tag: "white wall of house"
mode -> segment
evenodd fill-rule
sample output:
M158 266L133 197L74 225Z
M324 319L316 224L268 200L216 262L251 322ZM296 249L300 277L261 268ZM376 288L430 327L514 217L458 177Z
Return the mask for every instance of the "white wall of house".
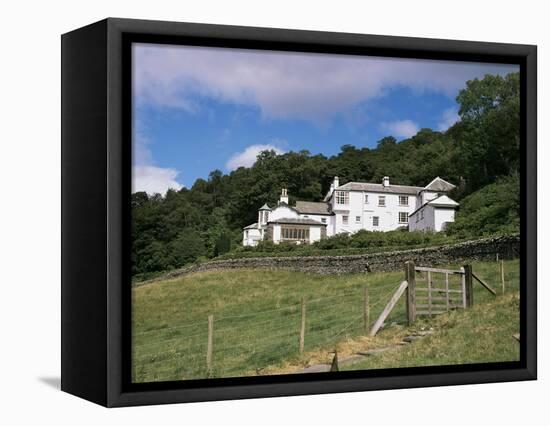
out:
M300 214L301 219L302 218L308 218L320 222L318 223L326 224L327 226L327 231L326 236L330 236L334 235L334 226L333 222L334 220L334 216L332 215L327 215L305 214Z
M429 205L422 206L422 208L415 212L415 214L409 217L409 229L412 231L433 231L435 227L434 225L435 221L435 210L433 206Z
M280 242L281 238L281 225L279 224L274 224L273 227L273 242L277 244Z
M413 195L385 193L354 191L348 191L348 204L338 204L337 196L332 198L332 206L333 210L336 214L335 221L334 233L345 232L354 233L362 229L373 231L390 231L407 225L408 217L417 207L417 197ZM406 205L400 204L400 197L406 197ZM380 198L384 199L384 205L380 205ZM400 222L399 212L403 221Z
M443 230L447 222L454 222L455 212L454 208L439 207L428 204L424 206L409 218L409 230L414 231L430 231L439 232Z
M445 224L448 222L454 222L455 210L451 208L437 208L437 206L434 210L435 215L434 222L435 226L435 231L438 232L444 230Z
M432 200L436 199L439 195L437 192L429 191L422 191L421 196L421 204L418 205L422 205Z
M311 226L309 230L310 242L311 243L312 243L321 239L321 227Z
M255 228L251 228L249 229L245 229L243 232L243 245L246 246L256 246L261 239L262 241L262 233L260 229Z

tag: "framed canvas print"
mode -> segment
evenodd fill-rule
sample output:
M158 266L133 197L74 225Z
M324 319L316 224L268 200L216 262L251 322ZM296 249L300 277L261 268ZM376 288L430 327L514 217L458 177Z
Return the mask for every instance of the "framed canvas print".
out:
M107 19L62 36L62 390L107 406L119 406L536 379L536 46L117 19Z

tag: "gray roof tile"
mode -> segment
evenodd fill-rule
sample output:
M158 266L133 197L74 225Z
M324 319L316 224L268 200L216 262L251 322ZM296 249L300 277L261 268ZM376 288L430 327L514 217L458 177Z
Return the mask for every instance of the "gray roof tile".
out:
M300 213L305 214L331 215L332 213L330 210L330 203L320 202L296 201L295 209Z
M441 177L437 177L425 187L426 190L440 192L446 192L450 191L455 188L456 188L456 186L440 178Z
M423 189L422 187L409 186L399 185L394 185L392 184L386 187L381 184L369 183L349 182L345 184L340 186L335 190L359 191L385 193L413 195L417 195L419 191Z
M269 223L282 224L298 224L309 225L326 226L326 224L307 218L281 218L273 221L269 221Z

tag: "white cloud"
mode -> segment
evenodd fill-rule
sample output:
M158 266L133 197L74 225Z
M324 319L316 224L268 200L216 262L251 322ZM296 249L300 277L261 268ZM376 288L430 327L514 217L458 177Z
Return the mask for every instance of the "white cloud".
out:
M177 170L170 168L163 168L152 166L138 165L133 167L132 192L138 192L143 191L148 193L150 195L157 193L164 195L168 189L180 190L183 186L175 180L178 174Z
M419 128L417 124L411 120L399 120L397 121L389 122L381 124L381 129L390 133L390 135L399 138L409 138L417 134L419 130Z
M264 51L165 45L135 44L134 49L134 91L138 102L156 106L180 108L192 113L201 112L201 106L198 97L205 97L224 102L258 107L265 118L285 118L304 119L316 122L325 121L340 113L350 112L353 107L372 98L383 96L391 87L407 87L420 92L427 91L441 93L454 98L458 90L464 86L465 81L489 73L503 74L519 69L515 66L506 65L427 60L384 58L287 52Z
M443 112L441 120L438 124L437 128L441 131L445 131L451 127L453 125L460 120L460 117L456 108L449 108Z
M158 193L164 195L168 189L174 189L179 190L183 186L176 181L179 172L172 168L163 168L155 166L152 158L152 154L149 147L151 142L144 134L143 124L140 122L136 122L133 131L133 147L132 192L138 192L143 191L151 195Z
M277 146L270 144L256 144L247 147L244 151L234 154L228 161L226 165L228 170L234 170L240 167L251 167L256 161L257 157L260 152L268 150L273 150L278 154L282 154L285 152Z

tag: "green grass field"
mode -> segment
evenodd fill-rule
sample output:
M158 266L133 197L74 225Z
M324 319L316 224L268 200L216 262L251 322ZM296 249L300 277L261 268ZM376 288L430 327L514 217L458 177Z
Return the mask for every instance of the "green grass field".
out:
M351 350L358 345L376 347L393 341L406 331L405 304L402 298L386 322L387 326L375 338L365 338L364 307L365 286L369 289L370 320L368 326L372 325L404 277L404 272L359 274L324 276L287 271L240 270L220 272L208 272L138 286L133 289L133 381L141 382L288 373L310 363L325 360L334 347ZM519 330L518 297L519 261L505 261L507 294L496 298L474 282L474 308L465 312L454 312L429 320L421 320L412 327L433 324L436 329L435 334L396 353L388 353L352 368L382 368L406 365L426 365L511 360L519 358L518 344L508 335ZM492 263L473 263L473 271L495 288L500 289L499 265ZM206 363L209 315L214 315L212 362L209 370ZM305 352L299 353L302 297L306 302Z
M387 368L463 364L474 363L514 361L519 359L519 344L512 335L519 332L519 297L517 292L509 292L503 296L499 296L493 300L478 304L466 311L454 311L448 314L436 316L432 321L423 320L414 325L414 329L433 328L435 333L398 350L388 351L376 356L366 357L361 361L341 368L341 370L349 370ZM387 335L381 334L381 339L386 340L394 334L406 334L401 330L388 331Z

